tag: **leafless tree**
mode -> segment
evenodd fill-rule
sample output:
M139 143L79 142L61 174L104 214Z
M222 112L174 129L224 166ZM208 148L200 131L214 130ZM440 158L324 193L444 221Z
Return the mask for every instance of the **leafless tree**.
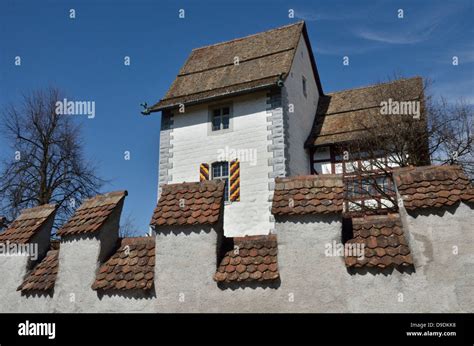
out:
M124 218L122 218L119 229L119 234L121 238L123 238L137 236L137 232L138 228L137 228L135 219L133 218L131 214L129 214Z
M444 165L447 164L457 164L461 166L471 179L474 179L474 114L474 108L461 99L449 104L445 98L441 98L436 102L432 103L430 111L430 118L433 119L432 124L432 133L430 146L431 150L431 159L433 163Z
M67 219L82 200L96 194L104 182L96 173L93 165L84 158L80 126L73 123L70 115L56 114L56 102L63 99L60 91L56 87L32 92L23 96L20 102L9 105L3 115L1 135L5 136L11 147L11 151L4 160L0 174L0 214L4 214L10 219L14 219L22 209L49 203L54 203L58 205L55 228Z

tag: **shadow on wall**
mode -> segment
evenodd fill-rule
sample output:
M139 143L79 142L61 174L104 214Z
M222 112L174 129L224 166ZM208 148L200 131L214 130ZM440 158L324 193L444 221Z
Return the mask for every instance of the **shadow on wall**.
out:
M382 275L387 277L393 274L394 269L400 273L404 273L410 275L417 273L413 265L406 267L398 267L396 268L392 267L384 268L384 269L373 267L367 268L369 267L356 268L354 267L346 268L347 272L352 276L357 275L365 275L370 274L375 276L378 275Z
M279 215L275 216L275 221L278 223L285 223L306 224L322 223L331 224L334 222L341 222L341 216L337 214L304 214L302 215Z
M250 282L240 282L222 283L224 282L217 283L218 288L222 290L226 290L229 289L233 291L240 289L244 289L249 288L254 290L258 288L269 289L277 289L281 286L281 282L280 278L279 278L275 280L259 282L260 281Z
M54 288L47 291L35 290L21 291L21 296L29 298L45 298L50 297L48 298L53 298L54 294Z
M151 290L139 290L141 289L133 290L119 290L97 291L97 296L101 301L105 297L118 297L127 299L132 300L149 300L157 298L154 286Z
M458 207L459 207L461 202L459 200L458 202L454 204L451 206L443 206L443 208L434 208L416 209L415 211L407 210L407 213L411 216L415 218L419 216L426 216L435 215L441 217L445 216L446 212L454 216ZM463 203L466 205L472 210L474 209L474 204L470 203Z
M342 225L341 240L343 245L345 245L347 241L348 241L354 237L353 230L352 218L346 217L345 216L342 220Z

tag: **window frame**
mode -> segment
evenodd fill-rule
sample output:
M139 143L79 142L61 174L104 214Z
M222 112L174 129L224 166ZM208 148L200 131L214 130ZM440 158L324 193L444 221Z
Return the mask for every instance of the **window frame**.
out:
M212 163L211 162L210 169L210 180L225 180L226 184L225 183L224 194L224 199L225 203L230 203L230 162L228 161L216 161ZM220 170L220 175L216 177L214 173L214 167L218 166L223 167L225 164L227 167L227 175L223 175L222 168Z
M208 135L217 135L233 131L233 107L232 103L219 103L221 104L216 104L209 106L208 111ZM219 129L214 130L214 122L215 114L214 116L216 110L219 110L220 114L217 116L220 118L219 125ZM228 119L228 127L224 129L224 120L225 116L222 111L226 108L228 108L228 115L226 115Z

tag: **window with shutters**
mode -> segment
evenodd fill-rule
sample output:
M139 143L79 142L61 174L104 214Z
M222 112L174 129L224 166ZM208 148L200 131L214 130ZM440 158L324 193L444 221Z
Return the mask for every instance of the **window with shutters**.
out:
M226 160L221 162L216 162L212 164L211 179L214 180L224 180L225 182L224 195L224 199L226 202L229 201L229 164Z

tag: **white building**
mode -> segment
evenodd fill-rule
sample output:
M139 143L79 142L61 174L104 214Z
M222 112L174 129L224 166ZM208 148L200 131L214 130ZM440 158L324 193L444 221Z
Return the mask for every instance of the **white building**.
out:
M344 162L341 146L361 135L364 129L364 121L377 125L381 100L392 98L408 101L423 99L423 84L419 77L324 95L304 21L254 35L193 50L163 99L146 111L151 112L161 111L163 115L160 145L159 190L162 185L211 179L226 179L224 231L226 236L264 235L272 232L275 227L270 208L276 177L283 177L314 174L350 174L353 161ZM366 198L346 204L346 210L360 210L359 205L381 207L394 206L387 198ZM362 190L367 182L358 178L351 183L351 190ZM393 185L379 178L388 189Z
M201 179L228 179L225 212L225 234L229 236L268 234L275 226L270 211L275 177L311 174L309 153L303 146L310 132L315 116L319 98L323 94L305 24L301 22L258 34L193 50L164 98L149 110L163 112L160 146L159 185L174 183L195 182Z

